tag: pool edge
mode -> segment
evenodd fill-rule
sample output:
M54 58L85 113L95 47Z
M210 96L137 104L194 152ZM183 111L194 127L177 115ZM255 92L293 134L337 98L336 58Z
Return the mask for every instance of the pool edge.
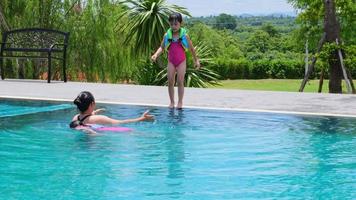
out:
M193 109L217 110L222 111L233 111L244 112L265 113L282 114L293 115L316 116L335 117L356 118L356 115L345 114L325 113L320 112L320 113L307 112L287 111L268 110L260 109L248 109L238 108L218 107L214 107L194 106L184 106L184 108ZM64 102L71 102L74 100L70 99L59 99L55 98L33 97L11 96L2 95L4 96L0 95L0 99L5 99L28 100L41 101ZM112 101L108 101L98 100L95 102L100 103L108 104L121 105L144 106L155 107L168 108L167 105L157 104L148 104L132 103L116 101L116 102Z

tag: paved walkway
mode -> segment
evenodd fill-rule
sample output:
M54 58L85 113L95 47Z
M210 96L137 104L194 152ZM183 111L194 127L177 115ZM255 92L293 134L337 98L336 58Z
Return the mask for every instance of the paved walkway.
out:
M303 114L328 115L356 117L356 95L325 94L311 93L285 92L254 91L240 90L210 89L190 88L186 88L185 92L184 103L185 107L192 107L249 111L255 111ZM39 80L15 80L8 79L4 80L0 80L0 98L20 98L43 99L73 101L79 92L86 90L92 92L98 102L145 105L163 106L167 106L169 102L167 87L114 84L91 83L71 82L66 83L55 81L49 84L45 81Z

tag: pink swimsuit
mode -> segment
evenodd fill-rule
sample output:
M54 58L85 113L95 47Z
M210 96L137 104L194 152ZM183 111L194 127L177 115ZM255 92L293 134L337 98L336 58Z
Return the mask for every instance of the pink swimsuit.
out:
M186 58L185 51L180 41L178 40L176 41L172 41L169 47L168 54L168 58L169 62L170 62L176 67L178 67Z

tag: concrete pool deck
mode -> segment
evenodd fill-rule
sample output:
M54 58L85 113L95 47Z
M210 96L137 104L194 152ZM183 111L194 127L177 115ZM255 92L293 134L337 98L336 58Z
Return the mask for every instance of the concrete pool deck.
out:
M329 94L309 93L287 92L253 91L243 90L218 89L185 88L184 106L187 108L201 108L260 112L283 113L314 115L337 116L356 117L356 95L340 94ZM97 102L136 105L161 106L167 106L169 102L167 87L115 84L76 82L69 82L65 83L58 81L54 81L49 84L43 80L23 80L7 79L5 80L0 80L0 98L15 98L72 101L80 92L85 90L93 93Z

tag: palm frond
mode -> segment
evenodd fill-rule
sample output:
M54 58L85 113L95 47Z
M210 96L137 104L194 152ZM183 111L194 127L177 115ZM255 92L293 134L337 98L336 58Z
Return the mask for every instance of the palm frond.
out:
M210 86L211 85L220 85L219 81L220 77L217 73L210 69L206 68L194 69L193 64L191 56L187 56L187 60L190 60L190 62L187 62L187 66L185 80L185 86L188 87L200 87L205 88ZM204 64L212 63L213 62L210 56L212 55L211 52L210 48L206 45L202 43L198 43L196 47L196 52L201 62L202 66L204 66ZM167 74L167 69L165 68L160 71L157 75L154 84L159 85L168 85Z
M171 5L167 4L166 0L126 0L119 2L122 4L128 5L128 10L122 13L118 18L118 23L122 18L126 18L130 21L126 24L118 25L118 31L128 31L128 35L125 39L125 44L134 41L134 49L137 53L150 54L152 50L156 49L159 45L165 32L169 27L168 16L173 12L179 12L185 15L190 16L190 15L186 8L175 5Z

